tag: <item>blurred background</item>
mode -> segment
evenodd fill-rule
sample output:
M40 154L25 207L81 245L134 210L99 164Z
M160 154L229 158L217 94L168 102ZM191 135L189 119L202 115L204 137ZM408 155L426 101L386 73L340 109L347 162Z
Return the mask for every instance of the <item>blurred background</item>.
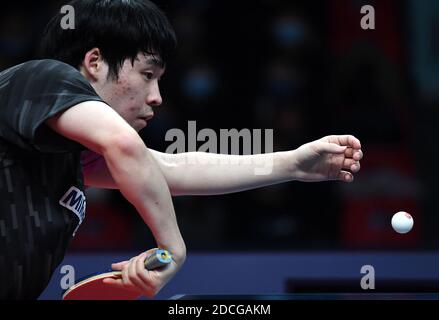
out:
M175 211L189 252L271 251L431 250L439 248L439 240L437 148L439 109L439 2L434 0L374 0L300 1L263 0L247 1L181 0L156 0L157 4L166 12L178 35L178 50L168 65L161 87L164 104L156 110L156 116L140 134L149 147L164 152L171 143L164 140L168 129L177 128L187 132L188 121L197 121L197 130L212 128L219 134L219 129L274 129L274 151L289 150L329 134L353 134L361 140L365 154L361 170L353 184L293 182L230 195L174 198ZM72 252L140 251L155 245L148 229L130 204L116 191L87 189L87 217L71 246ZM0 70L34 58L45 23L66 1L41 1L15 1L2 4L0 15ZM415 219L414 229L403 237L392 230L390 220L396 211L408 211ZM360 26L362 5L373 5L376 13L376 30L363 30Z

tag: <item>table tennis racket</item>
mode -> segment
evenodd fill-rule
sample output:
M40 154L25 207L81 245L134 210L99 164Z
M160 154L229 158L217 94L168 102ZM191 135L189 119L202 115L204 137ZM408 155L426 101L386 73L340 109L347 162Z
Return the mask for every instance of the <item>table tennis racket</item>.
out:
M111 270L87 276L73 285L64 292L62 298L64 300L133 300L138 299L141 295L137 292L126 289L115 287L109 284L104 283L103 280L110 277L115 278L121 278L122 274L121 271L114 271ZM145 269L152 270L167 265L172 261L172 255L167 250L157 249L155 252L145 259Z

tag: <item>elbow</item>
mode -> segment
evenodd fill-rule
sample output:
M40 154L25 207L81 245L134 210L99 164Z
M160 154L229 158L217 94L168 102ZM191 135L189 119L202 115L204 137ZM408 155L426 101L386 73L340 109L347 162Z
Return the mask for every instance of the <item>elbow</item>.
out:
M136 158L143 154L144 154L146 147L140 136L135 132L128 131L126 132L119 133L108 139L105 144L102 148L104 157L111 156L116 156L118 157L123 156L127 157Z
M119 184L121 180L132 179L131 184L135 181L140 182L147 177L154 180L157 173L157 166L154 165L154 160L140 136L133 129L133 133L129 132L131 131L120 133L108 140L103 152L103 156L110 172L119 189L122 187Z

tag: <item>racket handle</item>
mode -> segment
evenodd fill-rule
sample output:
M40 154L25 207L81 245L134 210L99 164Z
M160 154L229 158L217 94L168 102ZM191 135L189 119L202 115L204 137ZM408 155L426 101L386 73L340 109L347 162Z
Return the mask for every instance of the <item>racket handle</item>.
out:
M169 251L162 249L158 249L152 254L146 258L144 263L146 269L151 270L161 267L168 264L172 261L172 255Z

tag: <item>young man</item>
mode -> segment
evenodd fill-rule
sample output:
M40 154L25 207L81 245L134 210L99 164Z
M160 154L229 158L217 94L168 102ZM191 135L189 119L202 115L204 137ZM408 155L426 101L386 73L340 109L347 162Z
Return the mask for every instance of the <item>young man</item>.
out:
M165 70L165 62L176 42L174 31L163 13L148 0L77 0L70 3L75 9L75 30L61 28L61 13L53 18L46 29L42 45L44 59L27 62L0 73L0 299L36 299L47 285L53 272L62 260L72 237L85 217L85 204L84 185L105 188L117 188L132 203L151 230L159 247L169 250L173 255L173 262L165 268L153 271L144 270L143 262L150 250L127 261L114 264L113 269L122 270L123 276L121 280L109 280L110 284L135 290L147 296L154 296L176 273L185 261L186 249L177 224L171 195L225 194L293 180L308 181L340 180L350 183L353 179L353 174L359 170L362 154L360 142L353 136L329 136L302 146L296 150L251 156L229 156L196 152L174 155L164 154L147 148L137 133L154 116L153 109L162 103L158 82ZM255 175L255 166L262 161L273 161L272 172L266 175ZM221 165L221 159L234 160L235 165Z

